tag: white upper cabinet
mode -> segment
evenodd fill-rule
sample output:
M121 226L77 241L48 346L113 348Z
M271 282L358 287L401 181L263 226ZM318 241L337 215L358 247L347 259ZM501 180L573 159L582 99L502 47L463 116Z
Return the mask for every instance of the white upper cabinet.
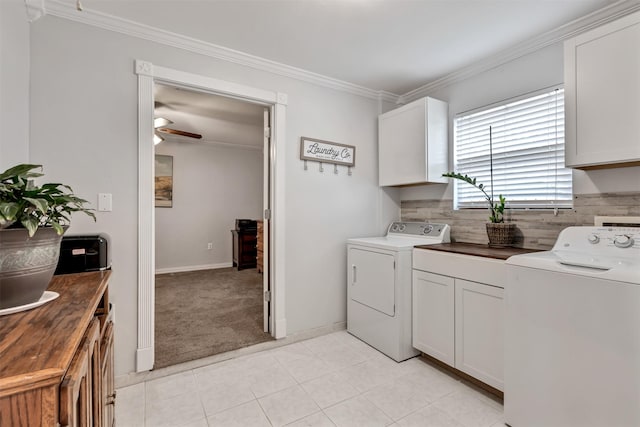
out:
M433 98L425 97L379 116L379 186L391 186L426 183L446 183L447 179L441 176L448 169L448 103Z
M564 76L565 80L566 166L577 168L595 168L640 165L640 11L565 41Z

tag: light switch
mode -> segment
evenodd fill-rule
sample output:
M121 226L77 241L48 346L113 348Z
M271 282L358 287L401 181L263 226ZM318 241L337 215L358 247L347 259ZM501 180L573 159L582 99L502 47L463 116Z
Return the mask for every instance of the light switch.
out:
M106 212L108 211L112 211L112 194L110 193L99 193L98 196L98 211L102 211Z

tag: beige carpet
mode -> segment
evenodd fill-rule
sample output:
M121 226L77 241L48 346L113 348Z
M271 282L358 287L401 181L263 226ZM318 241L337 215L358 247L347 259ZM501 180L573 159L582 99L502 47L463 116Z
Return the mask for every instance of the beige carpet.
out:
M155 368L160 368L233 350L266 341L271 340L271 336L263 331L262 276L254 269L238 271L233 268L156 275L155 322Z

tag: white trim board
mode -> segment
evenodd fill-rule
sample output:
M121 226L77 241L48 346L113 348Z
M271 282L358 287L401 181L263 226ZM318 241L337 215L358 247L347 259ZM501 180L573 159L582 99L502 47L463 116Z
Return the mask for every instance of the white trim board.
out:
M368 98L403 104L513 60L596 27L640 10L640 0L620 0L595 12L548 32L511 47L487 58L451 73L406 93L399 95L385 91L368 88L276 62L270 60L153 27L105 14L88 10L79 11L69 2L65 3L60 0L28 0L27 5L34 20L45 14L67 19L135 37L179 48L200 54L303 81Z
M138 79L138 265L138 320L136 360L136 373L153 369L154 360L155 256L155 212L153 190L154 146L152 142L153 130L153 87L156 82L194 89L209 93L228 96L269 107L273 115L273 123L270 159L273 172L270 195L272 215L271 223L273 232L269 234L271 253L268 270L272 288L271 309L270 313L274 320L272 334L277 339L286 337L285 270L284 262L286 225L285 220L285 189L284 170L286 150L286 108L288 97L285 93L270 91L159 66L146 61L135 60L135 69Z
M233 267L233 262L228 262L226 263L209 264L201 265L186 266L155 269L155 275L162 274L175 273L196 271L227 268Z

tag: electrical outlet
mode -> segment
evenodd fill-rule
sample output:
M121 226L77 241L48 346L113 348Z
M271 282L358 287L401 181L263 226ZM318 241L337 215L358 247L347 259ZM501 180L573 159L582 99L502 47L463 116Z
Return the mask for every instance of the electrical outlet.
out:
M213 246L213 245L210 241L207 245L207 250L212 250Z

